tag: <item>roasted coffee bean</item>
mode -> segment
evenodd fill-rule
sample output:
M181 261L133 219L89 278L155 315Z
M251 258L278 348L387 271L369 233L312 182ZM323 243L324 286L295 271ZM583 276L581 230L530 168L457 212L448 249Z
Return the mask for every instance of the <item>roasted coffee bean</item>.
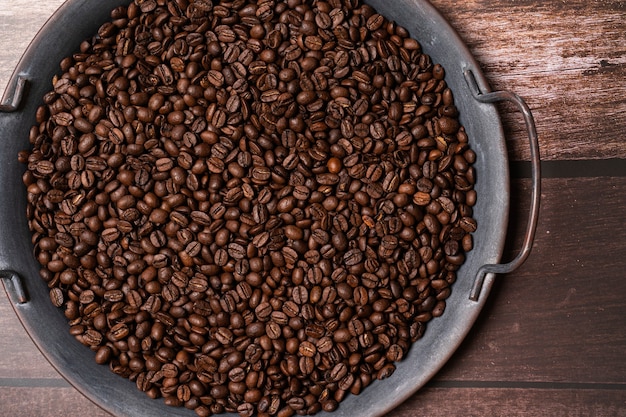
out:
M358 264L362 261L363 255L361 251L357 249L353 249L349 251L344 255L344 261L347 266L354 266Z
M55 287L50 290L50 298L52 302L55 307L62 307L64 304L64 295L63 291L59 288Z
M243 403L239 405L238 405L236 410L238 414L242 417L249 417L253 416L255 409L254 405L250 403L246 402Z

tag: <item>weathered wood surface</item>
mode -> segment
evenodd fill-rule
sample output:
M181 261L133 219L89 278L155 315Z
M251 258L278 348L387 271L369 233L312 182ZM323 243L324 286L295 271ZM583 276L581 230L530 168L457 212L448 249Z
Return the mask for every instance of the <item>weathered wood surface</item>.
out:
M468 417L516 417L539 416L562 417L601 416L620 417L626 416L623 392L609 390L599 398L594 390L562 389L552 389L538 390L507 388L487 388L478 390L474 388L426 388L417 400L401 405L390 417L414 417L418 416L437 417L463 416ZM7 416L16 417L111 417L108 413L101 410L70 388L11 388L0 391L0 401Z
M0 0L0 92L4 92L11 76L22 55L36 34L58 7L62 4L64 0L49 0L41 2L34 2L27 0Z
M541 140L541 154L544 159L581 159L626 158L626 144L621 136L626 129L626 2L613 0L591 2L584 0L563 2L555 0L478 0L462 2L447 0L431 0L432 4L437 7L459 33L482 67L493 88L513 91L522 96L533 110ZM63 0L51 0L35 3L24 0L13 1L3 0L0 5L0 92L4 89L8 80L22 53L39 28L60 4ZM511 158L515 160L529 159L523 124L513 110L507 107L503 111L503 120L508 138Z
M480 0L457 2L446 0L431 1L457 30L480 64L494 89L511 90L524 98L533 111L541 141L541 154L543 159L594 159L626 157L626 144L621 137L626 128L626 1L592 1L580 0L568 1L516 0ZM522 123L513 115L506 113L503 118L510 141L512 159L529 159Z
M451 360L422 393L417 394L392 415L409 415L425 408L434 412L425 415L454 415L473 405L478 407L475 416L488 409L491 415L523 415L538 407L534 401L549 399L555 415L565 415L564 409L584 415L618 415L626 412L626 333L623 326L626 313L626 283L623 279L626 260L626 228L622 208L626 206L626 178L603 178L545 179L543 202L535 245L528 261L520 270L498 280L483 313L469 336ZM59 401L68 401L68 408L76 397L65 393L63 383L34 347L11 310L8 299L0 298L0 400L16 393L23 393L31 385L37 399L48 390L60 393ZM515 182L513 220L523 220L528 205L525 200L529 180L520 180ZM512 227L509 242L511 255L521 236L520 228ZM433 402L446 398L445 405L440 414Z
M534 247L529 260L516 272L499 278L487 307L466 342L437 378L443 380L467 380L513 382L574 382L588 384L621 384L626 390L626 283L623 272L626 268L626 224L624 217L626 178L604 178L549 179L543 181L542 204ZM528 206L529 180L514 182L512 223L518 226L510 228L508 242L511 249L520 246Z
M533 252L525 265L517 272L499 278L480 319L455 355L427 387L388 415L392 417L424 416L518 416L539 415L562 416L626 416L626 280L626 177L612 177L602 172L602 159L626 157L626 43L626 1L493 0L466 1L431 0L458 31L483 68L493 88L512 90L525 98L536 116L543 159L556 161L574 159L598 160L594 177L544 179L541 214ZM22 328L5 294L0 290L0 415L23 416L107 416L69 386L43 358ZM13 68L37 30L62 1L33 2L0 0L0 92L4 89ZM513 209L506 256L512 257L521 242L528 206L529 180L521 179L513 182ZM513 160L528 160L527 148L519 117L506 106L502 112Z

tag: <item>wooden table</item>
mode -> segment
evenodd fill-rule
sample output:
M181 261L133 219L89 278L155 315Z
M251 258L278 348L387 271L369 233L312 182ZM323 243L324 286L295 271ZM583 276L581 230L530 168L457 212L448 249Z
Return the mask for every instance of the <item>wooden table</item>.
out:
M626 416L626 175L626 1L549 0L431 0L462 36L483 68L494 89L509 89L524 97L535 115L540 139L544 175L540 219L532 253L523 267L511 275L499 277L480 319L454 357L426 387L393 412L389 416ZM22 329L3 291L0 296L0 416L108 416L71 387L48 364ZM0 0L0 87L3 91L13 68L32 37L63 0L36 2L21 0ZM505 257L511 258L520 244L529 204L528 151L519 116L505 109L503 115L512 163L513 209Z

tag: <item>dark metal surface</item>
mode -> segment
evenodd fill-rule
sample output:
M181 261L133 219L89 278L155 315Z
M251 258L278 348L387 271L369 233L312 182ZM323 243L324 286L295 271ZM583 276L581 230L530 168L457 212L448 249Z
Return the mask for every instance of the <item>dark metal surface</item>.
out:
M5 276L20 276L2 281L13 302L13 307L28 333L47 359L72 385L97 404L116 416L195 416L191 410L165 407L161 401L154 401L135 388L133 383L115 375L107 367L95 364L92 352L74 340L68 331L68 325L63 313L50 303L47 286L38 276L38 266L34 257L25 215L26 193L20 178L25 168L17 162L17 153L28 146L28 133L43 94L51 88L51 79L58 70L58 62L77 49L81 41L96 32L100 24L108 19L109 10L120 4L119 0L90 1L70 0L59 9L39 33L20 62L9 84L11 90L21 76L28 81L25 95L16 112L0 114L0 189L4 197L0 202L0 266ZM492 285L494 274L487 273L476 302L468 298L476 275L484 264L498 264L503 250L509 210L509 175L503 130L495 106L475 99L464 78L464 73L469 70L474 74L477 88L482 92L490 91L479 67L455 32L428 2L420 0L367 1L382 14L407 28L432 58L446 68L446 80L455 94L455 101L477 156L476 164L478 201L474 210L478 228L474 235L475 247L460 270L444 315L430 322L424 337L413 346L404 361L398 364L396 372L387 380L375 382L358 397L349 396L334 413L319 413L323 416L380 416L397 406L427 382L452 355L471 328L483 306ZM28 302L17 302L12 289L15 282L21 282L20 288L28 295Z
M483 92L477 87L473 72L469 69L464 72L469 87L475 99L483 103L509 102L514 104L522 114L528 134L531 159L531 176L532 184L530 212L525 235L521 250L513 260L504 264L485 264L478 270L469 298L474 301L478 299L486 273L502 274L509 273L521 266L530 254L538 222L541 190L541 168L539 154L539 146L535 123L531 112L524 100L517 95L509 91Z
M24 92L26 85L26 80L23 76L18 76L15 85L13 93L11 98L7 100L3 100L0 104L0 112L10 112L17 111L21 102Z

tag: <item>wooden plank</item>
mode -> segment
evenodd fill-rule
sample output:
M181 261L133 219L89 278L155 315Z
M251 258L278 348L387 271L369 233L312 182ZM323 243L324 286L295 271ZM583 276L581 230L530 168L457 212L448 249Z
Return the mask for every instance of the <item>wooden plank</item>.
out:
M58 374L46 360L36 347L25 331L11 307L10 302L0 284L0 287L0 337L0 378L61 378Z
M411 417L419 415L432 417L447 416L537 416L542 415L554 417L598 416L608 416L621 417L626 416L626 404L623 391L615 390L598 391L590 390L556 390L542 389L526 390L506 388L425 388L417 395L413 397L388 414L387 417ZM21 388L0 388L0 410L5 415L15 417L72 417L88 415L92 417L110 417L110 415L97 407L72 388L33 389Z
M386 417L406 417L423 416L434 417L465 416L470 417L499 416L503 417L532 416L570 417L595 416L606 416L621 417L626 416L626 402L624 392L619 390L598 391L594 390L570 390L487 388L427 388L401 405Z
M508 89L521 95L533 110L541 140L541 154L544 159L572 159L618 157L626 157L626 145L621 137L626 128L626 19L624 1L613 0L598 2L579 0L565 2L534 0L514 1L496 0L492 1L478 0L459 2L448 0L431 0L459 33L483 68L494 89ZM529 155L521 122L506 107L503 119L509 138L512 159L529 160Z
M626 320L626 284L622 278L626 262L626 227L624 217L626 178L545 179L539 230L532 255L520 271L500 278L476 327L454 357L428 387L389 416L438 415L533 415L576 416L597 415L626 416L623 387L626 377ZM626 4L622 1L607 1L472 0L465 2L430 0L457 29L483 67L494 88L515 90L529 102L537 120L543 159L626 158L626 145L620 137L626 129L626 42ZM58 387L64 383L38 352L18 322L2 290L0 294L0 415L23 416L45 416L106 415L70 387ZM0 1L0 45L12 45L0 50L0 91L4 90L10 74L29 41L62 0L33 3L25 0ZM515 183L509 256L520 242L527 206L528 180ZM513 160L529 159L518 116L505 105L503 117Z
M77 391L71 387L63 388L37 388L15 387L0 387L0 414L4 416L19 417L76 417L80 416L101 417L111 417L111 415L92 403Z
M623 1L615 0L596 2L577 0L568 2L529 0L511 2L504 0L475 0L464 2L449 0L431 0L457 30L481 65L494 88L511 90L524 97L532 109L536 119L541 141L541 154L544 159L571 159L617 157L626 158L626 144L620 137L626 129L626 14ZM36 32L63 0L56 0L34 3L21 0L0 5L0 44L13 46L0 50L0 92L4 89L9 77L19 58ZM529 158L523 125L517 114L509 107L504 107L502 113L512 160L525 160Z
M387 417L412 417L418 415L433 417L457 415L472 416L512 416L549 415L553 417L592 416L626 416L626 402L622 391L612 390L598 392L591 390L530 390L491 388L426 388L388 414ZM89 415L93 417L110 417L110 415L91 403L72 388L56 388L52 389L0 388L0 410L13 417L53 417L62 416L71 417Z
M626 178L544 179L542 207L534 247L529 260L517 272L499 278L486 308L470 336L436 379L446 380L545 381L572 381L592 383L626 383L626 318L626 282L623 278L626 267L626 226L623 208L626 204ZM527 190L529 181L516 181L516 191L513 203L511 248L519 247L528 208Z
M62 4L65 0L49 0L42 2L34 2L26 0L2 0L0 4L0 45L4 46L0 50L0 97L2 96L10 77L18 63L20 58L38 31L58 7Z
M437 378L441 380L520 381L573 381L589 383L626 383L626 334L623 330L626 313L626 281L622 279L626 264L626 257L617 255L626 253L626 227L620 207L626 206L626 178L545 179L541 216L535 246L527 263L516 273L500 278L484 312L469 338ZM0 377L51 377L55 375L24 333L3 295L0 301L0 341L3 354L0 358ZM526 197L515 197L512 224L522 223L528 206ZM526 196L528 181L517 181L516 196ZM517 246L522 227L513 227L512 247Z

